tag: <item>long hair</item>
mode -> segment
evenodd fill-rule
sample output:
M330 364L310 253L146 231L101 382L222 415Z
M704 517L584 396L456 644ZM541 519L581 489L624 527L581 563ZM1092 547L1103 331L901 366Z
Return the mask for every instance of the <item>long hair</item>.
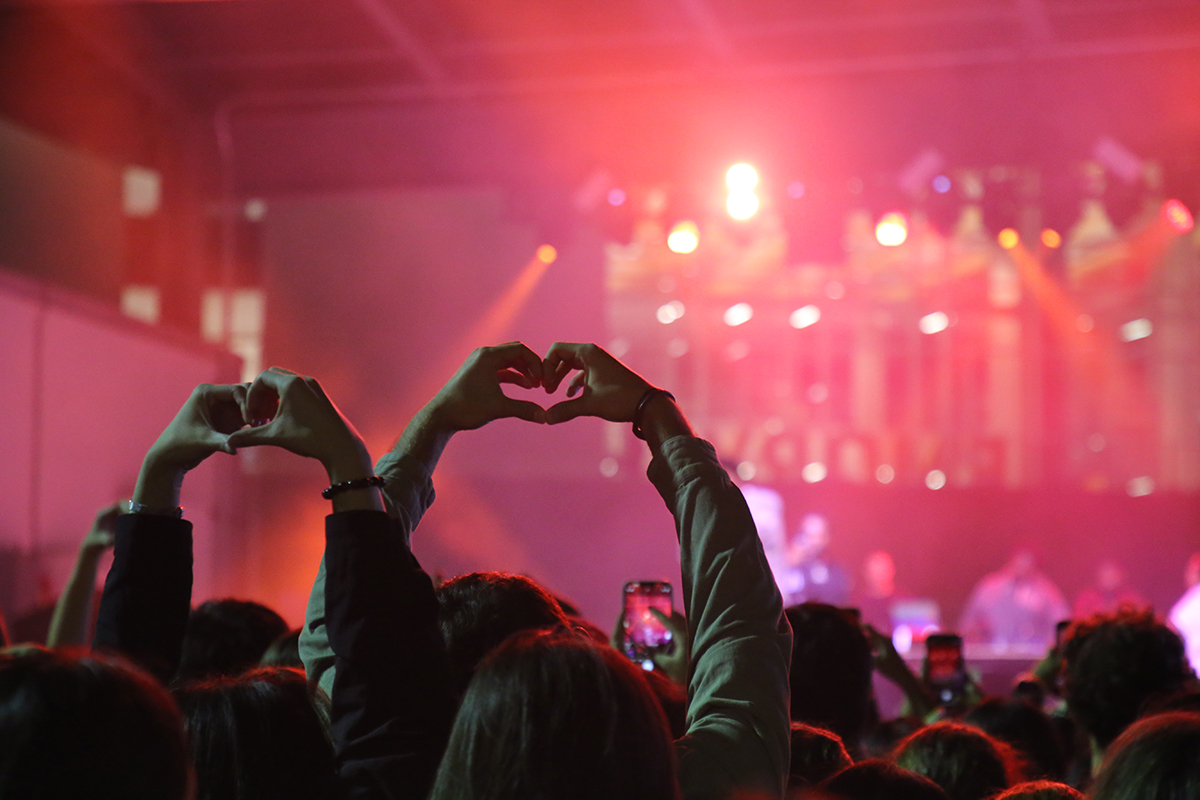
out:
M235 677L220 677L178 686L173 691L182 711L196 774L197 800L253 800L270 797L285 797L291 800L329 800L336 796L333 748L327 733L328 719L325 694L308 683L300 670L280 667L263 667Z
M73 654L30 648L20 652L0 655L0 796L35 800L80 797L108 800L182 800L187 794L190 776L181 716L169 694L152 677L114 657L93 656L80 651Z
M499 646L481 663L466 692L435 782L431 800L557 800L568 797L584 800L676 800L679 796L672 742L663 713L639 670L618 652L573 632L561 630L519 632Z

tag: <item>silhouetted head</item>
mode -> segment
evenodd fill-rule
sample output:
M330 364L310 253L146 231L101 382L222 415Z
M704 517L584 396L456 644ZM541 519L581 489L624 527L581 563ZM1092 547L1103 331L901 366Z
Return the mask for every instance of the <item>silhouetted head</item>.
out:
M1145 718L1133 724L1110 745L1091 792L1092 800L1159 800L1163 798L1200 798L1200 714L1174 712Z
M831 731L799 722L791 722L791 769L788 783L789 787L802 786L815 786L849 766L853 763L840 738Z
M909 770L903 769L890 762L878 759L870 759L854 764L824 782L820 788L827 793L846 800L948 800L945 792L934 782Z
M272 642L263 655L259 663L263 666L290 667L304 670L303 664L299 652L299 645L300 629L295 629L286 633Z
M1037 780L1018 784L994 797L993 800L1085 800L1085 796L1079 791L1063 783L1045 780Z
M1068 630L1063 647L1065 689L1069 710L1100 748L1104 748L1137 718L1144 703L1154 695L1171 693L1181 689L1191 674L1180 635L1155 619L1152 612L1125 609L1112 614L1101 614L1074 622Z
M328 701L321 690L310 685L299 670L280 667L263 667L235 676L217 677L178 686L173 692L183 713L196 776L197 800L255 800L262 798L325 800L336 796L333 747L328 736Z
M180 680L197 680L213 676L236 675L258 665L267 649L274 641L288 632L289 628L281 616L269 608L256 602L233 599L209 600L191 611L183 644L180 664L176 676Z
M570 624L554 597L534 581L524 576L495 572L476 572L457 577L443 583L436 590L440 608L440 623L451 667L453 683L457 694L464 692L478 664L497 646L513 634L521 631L554 628Z
M1003 790L1022 779L1018 760L1010 747L975 728L955 722L940 722L925 727L906 738L897 747L893 755L896 764L930 778L941 787L952 800L982 800Z
M0 656L0 797L33 800L71 798L101 800L180 800L187 796L190 778L181 715L167 692L154 679L125 663L86 655L72 656L57 652L31 649Z
M810 602L787 608L786 614L793 630L793 649L790 673L792 719L830 730L838 735L852 754L858 752L863 735L874 719L875 712L872 679L873 662L870 646L865 636L844 611L830 605Z
M1027 774L1032 777L1056 780L1063 780L1066 770L1066 758L1063 745L1051 720L1042 710L1022 701L992 697L968 711L964 718L965 722L1008 744L1022 755L1027 765Z
M672 742L664 716L641 671L620 653L569 630L519 632L494 650L478 667L461 704L431 797L435 800L531 800L641 798L660 800L678 797Z

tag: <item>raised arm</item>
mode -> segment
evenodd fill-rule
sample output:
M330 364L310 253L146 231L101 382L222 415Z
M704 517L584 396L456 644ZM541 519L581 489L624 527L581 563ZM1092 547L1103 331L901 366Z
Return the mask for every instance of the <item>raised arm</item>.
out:
M409 422L390 452L379 459L374 472L384 479L383 495L388 513L397 521L406 543L435 497L432 474L445 448L455 433L478 428L495 419L513 417L539 423L545 421L543 408L534 403L506 397L500 385L507 383L531 390L541 384L542 360L519 341L505 344L475 349L443 387ZM300 652L308 677L331 694L336 672L335 661L326 628L326 591L327 559L323 557L310 594L300 638Z
M92 524L81 543L72 572L56 604L47 635L47 646L54 648L83 646L87 644L88 631L99 564L104 553L114 546L116 520L120 512L121 503L114 503L99 510L96 514Z
M516 344L478 350L408 427L395 448L397 489L400 498L395 519L383 513L379 495L373 488L333 495L334 513L327 518L319 633L334 663L324 674L332 689L334 740L339 773L351 798L423 798L428 794L456 709L433 585L409 550L412 516L406 505L427 506L417 475L427 479L452 434L504 416L541 417L541 408L505 397L499 383L507 381L539 385L541 361L526 347ZM268 414L276 396L279 409L271 423L230 436L233 446L273 444L322 461L333 484L371 478L371 465L361 439L313 380L273 370L263 374L250 389L249 405Z
M245 425L246 385L202 385L196 388L183 407L146 454L130 505L132 513L117 517L113 563L102 596L93 647L123 652L166 683L176 673L190 606L192 581L192 525L181 517L180 492L185 475L214 452L236 452L227 442L228 435Z
M788 773L790 750L788 668L791 650L791 630L782 612L782 603L745 501L719 464L712 446L696 437L673 398L645 381L595 345L556 343L544 361L545 388L552 392L571 370L579 370L568 387L569 399L547 409L547 419L552 425L584 414L620 422L631 422L654 454L648 473L675 518L681 553L684 604L691 637L688 734L677 743L680 783L684 798L724 798L736 793L764 792L770 797L782 796Z

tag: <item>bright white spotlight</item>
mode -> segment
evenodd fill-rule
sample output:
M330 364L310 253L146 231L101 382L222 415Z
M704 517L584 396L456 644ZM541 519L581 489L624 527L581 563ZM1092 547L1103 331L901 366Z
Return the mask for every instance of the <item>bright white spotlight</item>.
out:
M876 478L880 484L889 484L895 479L895 470L890 464L882 464L876 468Z
M819 308L815 305L809 304L793 311L789 318L790 325L794 328L801 329L811 326L821 319L821 313Z
M685 254L695 251L699 244L698 229L695 223L689 220L685 220L677 223L673 228L667 239L668 248L674 253Z
M1121 339L1126 342L1131 342L1149 337L1153 332L1153 326L1150 320L1145 318L1139 318L1126 323L1120 326L1119 333Z
M803 467L801 471L801 475L804 481L808 483L817 483L827 478L828 472L826 465L820 462L810 462Z
M724 321L727 325L736 327L749 321L753 316L753 309L748 303L742 302L729 307L724 313Z
M932 490L939 490L945 486L947 481L945 473L939 469L929 470L926 476L925 481L927 487Z
M683 316L685 312L685 308L681 301L675 300L662 305L658 309L656 313L656 317L659 322L663 324L670 324Z
M1155 491L1155 482L1153 478L1149 476L1140 476L1132 479L1127 482L1126 489L1128 495L1132 497L1138 497L1150 495Z
M921 332L927 334L934 334L946 330L949 326L949 317L945 312L937 311L921 317L918 323L918 327Z
M747 190L738 190L731 192L727 200L727 210L731 217L738 220L748 219L756 213L759 207L759 200L753 191Z
M737 163L730 167L726 175L726 184L731 192L750 191L758 185L758 173L751 165L744 163Z
M876 226L875 233L877 241L882 245L890 247L897 246L904 243L908 235L907 219L901 212L888 212L882 216Z

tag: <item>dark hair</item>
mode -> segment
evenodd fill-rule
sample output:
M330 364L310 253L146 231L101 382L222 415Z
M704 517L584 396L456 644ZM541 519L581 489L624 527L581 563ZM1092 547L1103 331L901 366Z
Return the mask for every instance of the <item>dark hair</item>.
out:
M289 667L304 670L303 664L299 652L299 645L300 629L294 629L279 637L271 643L261 658L260 663L263 666Z
M1079 791L1064 783L1045 780L1038 780L1018 784L995 796L992 800L1085 800L1085 796Z
M75 655L30 648L19 653L0 656L0 796L31 800L87 797L96 800L180 800L186 796L189 782L188 762L180 713L165 690L149 676L123 662L81 654Z
M791 767L788 783L789 787L810 785L815 786L835 774L848 767L853 763L842 741L835 733L800 722L792 721L791 726Z
M1144 717L1163 713L1181 711L1179 712L1200 713L1200 688L1190 687L1175 692L1155 695L1147 700L1142 707L1141 716Z
M289 627L280 615L271 609L256 602L233 599L209 600L190 612L183 644L180 664L175 677L180 680L196 680L214 676L236 675L257 665L272 642L289 631Z
M1027 777L1061 780L1066 776L1066 754L1058 732L1048 716L1041 710L1024 701L999 698L990 698L968 711L964 718L965 722L1010 745L1024 757Z
M1180 636L1155 618L1152 612L1124 609L1112 614L1100 614L1072 623L1063 646L1065 690L1069 710L1102 749L1106 747L1137 718L1144 702L1153 695L1180 690L1191 673Z
M909 736L898 745L893 755L896 764L930 778L941 787L952 800L982 800L1021 780L1018 760L1010 747L977 729L960 723L943 721L925 727Z
M334 754L327 732L328 709L317 710L326 701L320 690L310 685L299 670L280 667L262 667L235 677L218 677L177 686L173 691L184 716L197 782L196 800L247 800L272 797L321 800L335 796Z
M873 727L863 739L863 752L867 757L885 759L890 756L899 742L923 727L925 723L920 719L910 715L880 722Z
M580 800L620 798L666 800L679 797L672 743L663 714L640 670L615 650L568 630L520 632L495 649L479 667L465 695L435 781L431 800L557 800L566 796Z
M830 794L849 800L948 800L945 791L934 782L925 777L880 759L868 759L854 764L822 783L820 788Z
M520 631L551 628L569 624L557 601L544 588L525 576L495 572L476 572L453 578L437 587L441 628L449 659L453 686L459 696L464 692L476 667L485 656L511 635Z
M1160 798L1191 798L1200 796L1200 713L1173 712L1145 718L1133 724L1111 744L1091 792L1092 800L1156 800Z
M853 755L860 750L862 737L876 716L872 683L872 656L870 646L864 634L843 611L833 606L809 601L785 610L793 631L793 648L790 672L791 696L791 719L834 731Z

